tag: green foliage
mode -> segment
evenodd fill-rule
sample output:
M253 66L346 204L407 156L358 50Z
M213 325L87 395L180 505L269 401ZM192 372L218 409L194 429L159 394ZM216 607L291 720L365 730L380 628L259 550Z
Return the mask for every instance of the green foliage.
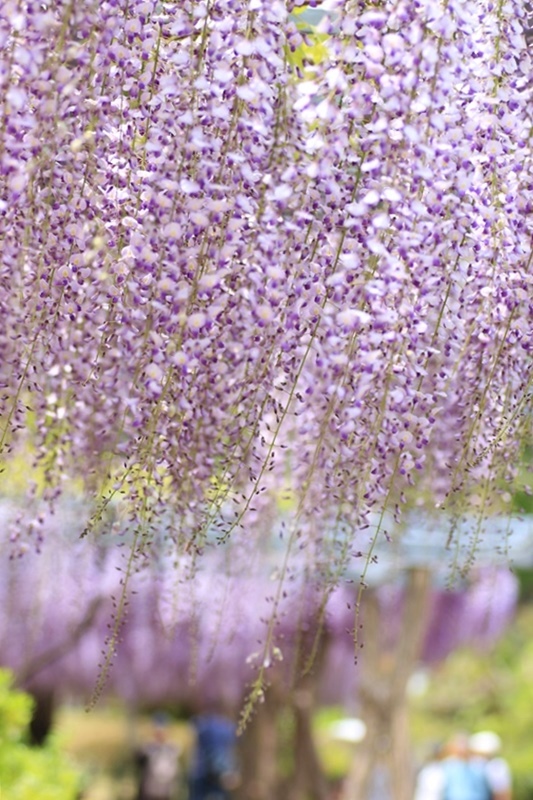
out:
M357 745L348 741L344 741L332 736L331 731L332 725L346 718L346 711L341 707L331 707L320 708L316 713L314 719L314 734L321 763L327 778L330 782L342 780L347 774L355 756Z
M306 67L312 67L318 65L327 59L329 55L327 44L329 35L318 32L317 27L327 12L321 10L304 7L296 10L291 14L291 18L305 39L294 51L287 49L286 55L288 63L299 72L301 77L306 76Z
M6 670L0 670L0 797L4 800L73 800L78 796L79 784L79 776L67 761L53 740L44 747L31 747L27 742L27 733L32 711L32 700L30 696L13 688L11 673Z
M518 491L514 494L513 499L512 510L519 513L525 513L529 514L533 513L533 495L529 494L524 491Z
M519 580L520 590L520 598L521 602L531 602L533 599L533 569L529 568L515 568L514 572L517 576Z

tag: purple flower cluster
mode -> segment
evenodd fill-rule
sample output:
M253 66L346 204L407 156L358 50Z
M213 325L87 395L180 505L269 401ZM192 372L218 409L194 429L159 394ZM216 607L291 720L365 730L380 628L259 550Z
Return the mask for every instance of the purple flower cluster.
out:
M359 524L370 511L414 496L433 505L459 493L484 509L501 481L511 480L527 428L532 375L533 185L530 90L532 67L524 33L527 24L520 0L385 0L377 6L361 2L331 3L316 32L305 32L282 0L148 0L40 3L5 0L0 11L0 230L2 241L0 280L0 402L2 458L9 467L12 452L32 452L51 497L80 475L103 506L118 497L139 522L141 551L162 508L175 514L171 532L179 548L201 549L210 526L219 524L222 538L242 524L252 542L269 505L287 502L296 513L293 540L312 541L320 554L325 523ZM311 45L315 35L326 55L295 67L294 52Z

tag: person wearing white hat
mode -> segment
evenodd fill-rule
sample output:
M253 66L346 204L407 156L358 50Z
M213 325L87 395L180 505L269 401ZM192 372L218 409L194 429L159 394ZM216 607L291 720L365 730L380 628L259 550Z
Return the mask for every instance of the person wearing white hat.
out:
M473 757L481 759L485 762L485 769L493 800L512 800L512 777L508 763L500 756L501 740L497 734L491 731L481 731L471 736L469 740L469 747Z

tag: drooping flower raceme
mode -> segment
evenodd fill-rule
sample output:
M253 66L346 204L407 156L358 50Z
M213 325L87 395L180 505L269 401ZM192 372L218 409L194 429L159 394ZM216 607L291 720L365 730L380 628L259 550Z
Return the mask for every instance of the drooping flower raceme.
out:
M532 324L532 173L530 100L531 62L524 35L524 12L518 0L383 0L382 4L330 3L313 29L282 0L230 0L30 2L7 0L0 10L1 166L0 399L3 458L8 468L16 452L35 454L37 481L45 475L49 497L80 475L97 500L93 529L110 501L119 499L138 523L137 553L145 553L161 509L174 516L167 533L178 548L201 552L211 530L254 546L275 504L290 512L289 542L304 547L327 572L350 551L350 531L372 511L414 499L434 505L462 496L484 510L512 471L530 423Z

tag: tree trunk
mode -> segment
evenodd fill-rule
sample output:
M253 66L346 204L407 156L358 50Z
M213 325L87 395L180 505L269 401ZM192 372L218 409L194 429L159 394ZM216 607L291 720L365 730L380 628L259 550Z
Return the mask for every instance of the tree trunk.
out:
M241 784L237 793L237 800L277 800L278 779L278 736L277 723L280 706L275 691L268 690L265 694L264 702L258 703L253 716L248 723L239 740L239 756L241 772Z
M312 717L316 704L316 689L321 663L320 655L323 651L319 649L311 671L306 671L309 650L314 642L314 634L307 636L302 632L295 671L295 680L292 689L285 688L283 680L276 680L275 675L265 694L265 701L257 705L254 715L245 729L240 740L240 752L242 779L237 800L277 800L281 797L287 800L326 800L328 792L326 781L313 736ZM280 773L281 747L289 748L290 771L284 781ZM281 727L283 723L282 712L288 714L289 729L284 732Z
M314 697L312 691L302 688L295 692L293 703L294 723L294 768L287 794L290 800L326 800L327 794L327 786L313 736L312 723L312 713L314 709ZM305 682L310 683L310 676L306 676Z
M34 690L30 692L34 702L33 710L29 728L30 738L30 744L39 746L43 745L52 727L55 708L55 699L53 690Z
M379 796L381 800L412 800L414 777L409 732L406 690L408 681L417 663L426 627L430 574L426 569L412 569L408 574L401 629L396 645L389 650L383 650L380 641L380 617L379 602L376 594L370 593L364 598L364 647L360 657L361 679L359 692L361 716L367 728L366 736L357 751L341 795L342 800L365 800Z

